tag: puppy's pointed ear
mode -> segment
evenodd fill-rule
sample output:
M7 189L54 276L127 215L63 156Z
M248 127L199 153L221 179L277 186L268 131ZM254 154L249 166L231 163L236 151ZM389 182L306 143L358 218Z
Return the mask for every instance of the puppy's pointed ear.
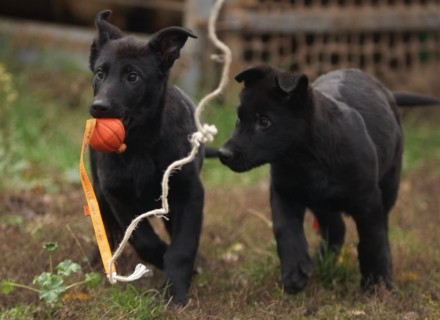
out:
M105 10L98 13L95 19L95 25L98 31L98 36L94 40L91 46L90 52L89 63L91 70L93 67L93 65L98 55L100 49L104 44L110 40L118 39L124 36L120 29L113 25L108 22L107 19L111 14L111 10Z
M191 31L185 28L177 27L168 27L154 34L148 44L149 49L156 54L161 62L161 66L163 69L163 71L168 71L173 65L176 59L180 58L180 51L186 42L188 37L197 38Z
M123 34L120 29L113 25L108 22L107 19L112 13L110 10L105 10L98 13L95 19L95 24L98 31L98 44L101 46L107 42L107 41L122 38Z
M276 83L278 88L284 93L289 95L295 92L302 95L307 93L309 81L307 76L303 74L291 72L283 72L276 76Z
M265 65L259 65L261 66L252 67L245 70L235 76L235 80L240 83L244 82L245 87L249 86L251 83L261 78L272 70L271 69L270 67Z

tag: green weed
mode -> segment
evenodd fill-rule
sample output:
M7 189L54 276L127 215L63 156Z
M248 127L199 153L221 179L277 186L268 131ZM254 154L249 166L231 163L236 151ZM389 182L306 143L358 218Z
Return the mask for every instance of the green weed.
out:
M314 256L314 272L322 284L327 288L332 289L344 287L346 284L350 284L356 283L355 279L358 273L355 250L354 246L346 245L341 249L340 253L336 253L334 250L330 250L326 247L322 251L318 251Z
M37 308L33 305L19 305L12 308L10 308L1 312L0 313L0 319L3 320L13 320L30 319L35 312Z
M15 164L15 156L14 152L15 146L14 142L15 138L14 123L14 111L13 107L15 102L17 99L17 93L12 80L12 76L6 69L4 65L0 64L0 142L0 175L5 177L7 173L16 171L17 167ZM5 181L4 179L0 179L0 187L3 188Z
M247 278L250 283L261 284L269 280L275 280L275 283L279 277L280 270L280 266L279 259L276 252L276 243L274 238L266 247L258 252L254 252L254 254L245 261L241 270L239 271L246 275Z
M434 121L428 121L428 119L424 117L420 118L416 110L414 110L414 115L408 114L404 119L403 126L404 130L405 144L405 148L403 160L403 167L405 172L416 170L426 166L426 164L436 164L440 163L440 132L438 124ZM440 168L438 172L440 175Z
M81 271L80 265L68 259L61 262L54 268L52 254L57 250L58 246L56 242L48 242L43 247L49 254L49 271L35 276L33 282L33 286L26 285L18 283L12 280L3 280L1 284L2 292L4 294L8 294L15 288L22 288L37 293L40 299L50 306L55 306L59 305L63 296L68 290L81 285L87 285L87 287L92 288L96 286L101 281L101 277L97 272L85 273L85 279L73 282L69 284L66 283L66 278Z
M108 304L106 317L113 319L126 319L127 317L134 320L155 319L172 319L172 317L165 314L168 306L164 301L164 299L154 290L150 290L143 292L141 292L132 285L128 285L123 291L121 288L112 288L110 291L110 295L106 301Z

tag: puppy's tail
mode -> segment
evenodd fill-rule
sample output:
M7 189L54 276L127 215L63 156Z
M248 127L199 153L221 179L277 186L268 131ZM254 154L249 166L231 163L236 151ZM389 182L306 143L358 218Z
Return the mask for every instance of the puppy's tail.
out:
M434 97L418 94L406 92L393 92L393 95L398 106L401 107L427 106L440 105L440 99Z

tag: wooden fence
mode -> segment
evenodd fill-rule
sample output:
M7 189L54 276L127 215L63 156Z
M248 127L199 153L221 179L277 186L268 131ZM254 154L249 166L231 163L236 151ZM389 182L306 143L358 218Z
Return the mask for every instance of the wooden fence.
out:
M357 67L375 75L391 87L401 89L409 88L424 92L438 94L440 87L440 0L226 0L217 26L221 38L231 47L233 54L232 76L250 65L266 63L278 68L301 71L313 78L324 72L341 67ZM76 12L77 20L88 21L88 26L92 28L93 18L97 11L107 8L113 8L112 22L131 33L128 22L151 22L150 16L163 17L150 27L154 29L168 25L181 23L191 29L199 36L198 40L189 39L182 53L182 58L174 69L173 76L188 93L194 94L211 89L218 81L218 67L207 61L212 51L206 37L207 20L214 0L57 0L58 5L51 9L53 16L64 22L62 12ZM95 30L82 30L59 25L54 26L24 22L14 22L0 18L0 34L19 35L18 39L24 39L26 32L34 37L38 34L45 43L52 41L60 47L78 40L80 45L70 46L86 55ZM147 25L143 25L139 31L145 36ZM3 4L14 4L14 0L7 0ZM86 64L88 58L80 56Z
M349 67L360 68L376 76L392 87L415 87L419 90L432 91L440 88L439 80L440 62L440 0L227 0L218 27L224 40L231 48L234 54L233 75L248 66L264 63L284 69L298 70L307 74L313 79L320 74L336 68ZM200 0L189 0L186 9L188 26L202 35L205 29L207 16L212 1ZM199 54L206 54L207 44L203 36L191 50L199 67L192 65L192 84L212 73L199 65L203 59ZM434 85L433 81L437 84L435 88L426 88Z

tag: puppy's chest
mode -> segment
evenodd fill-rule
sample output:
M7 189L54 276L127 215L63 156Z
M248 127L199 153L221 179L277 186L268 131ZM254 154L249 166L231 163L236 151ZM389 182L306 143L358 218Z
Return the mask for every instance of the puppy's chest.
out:
M280 182L284 184L284 188L307 205L308 206L327 206L336 204L343 196L345 187L343 182L342 182L331 172L320 168L300 167L286 168L283 175L277 174L274 178L276 183Z
M323 199L328 192L330 182L329 177L326 173L318 170L314 170L312 171L307 171L297 172L291 176L292 182L292 188L294 192L301 194L303 198L313 202L318 201Z
M147 194L156 197L160 190L160 176L158 168L153 159L149 158L131 158L127 159L108 159L102 169L98 171L100 183L103 189L107 192L115 194L120 192L124 193L128 192L137 197L141 197Z

